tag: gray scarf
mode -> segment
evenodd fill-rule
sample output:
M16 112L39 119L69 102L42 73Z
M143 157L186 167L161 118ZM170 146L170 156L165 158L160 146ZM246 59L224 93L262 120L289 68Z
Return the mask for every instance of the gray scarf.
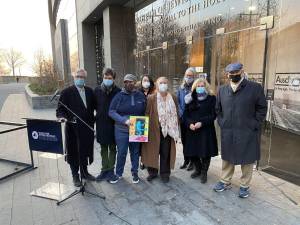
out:
M105 86L103 82L102 82L100 86L101 90L107 94L107 95L110 94L113 89L115 85L116 84L113 84L109 87Z

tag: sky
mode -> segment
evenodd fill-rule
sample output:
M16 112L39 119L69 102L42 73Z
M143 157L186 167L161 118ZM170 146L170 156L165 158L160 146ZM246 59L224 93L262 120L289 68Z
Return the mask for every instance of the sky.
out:
M32 75L33 72L31 68L34 57L34 53L37 49L42 48L46 55L51 55L51 43L50 30L48 16L47 0L0 0L0 49L8 49L12 47L22 52L26 60L26 64L21 69L22 75ZM16 72L19 76L19 71Z

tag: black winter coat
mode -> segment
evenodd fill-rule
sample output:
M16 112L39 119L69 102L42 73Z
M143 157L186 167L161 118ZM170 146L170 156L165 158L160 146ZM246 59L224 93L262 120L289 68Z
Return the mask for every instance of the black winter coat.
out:
M82 165L87 165L92 163L94 158L94 132L90 129L82 122L80 120L76 120L77 122L76 124L67 122L65 128L65 143L66 159L69 164L75 165L79 165L78 150L78 144L79 146L80 158ZM95 105L94 94L92 89L86 86L85 87L85 91L87 107L86 108L75 85L74 85L62 90L59 100L75 113L85 122L93 129L95 120L94 115ZM56 112L56 116L59 118L63 117L70 121L74 120L74 115L67 110L62 104L58 103L58 106Z
M96 117L96 126L97 142L104 145L113 144L115 144L114 123L114 120L111 119L108 114L110 104L113 98L120 90L121 89L116 86L115 85L111 91L112 92L107 93L100 87L102 86L97 86L99 87L96 87L94 92L96 101L96 111L97 109Z
M222 159L227 161L235 165L242 165L251 164L260 159L260 127L265 118L267 111L267 104L263 89L260 84L250 81L244 79L235 93L233 91L230 84L222 86L219 90L217 100L216 108L218 119L218 123L221 129L221 151Z
M185 120L186 129L184 151L186 156L191 157L199 157L203 158L212 157L218 155L218 151L216 134L215 129L214 122L216 118L215 108L216 100L216 96L208 95L206 99L201 101L197 100L197 95L194 91L192 94L193 99L192 102L186 105L184 114ZM189 128L190 124L194 124L198 122L202 122L202 126L198 129L194 131Z

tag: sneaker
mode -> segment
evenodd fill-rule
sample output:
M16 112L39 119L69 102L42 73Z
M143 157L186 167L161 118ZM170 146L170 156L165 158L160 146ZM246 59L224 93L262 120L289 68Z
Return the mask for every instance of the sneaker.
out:
M231 188L231 184L230 183L228 184L222 183L224 182L219 181L215 186L213 189L214 191L219 192L223 192L223 191Z
M135 184L139 183L139 178L137 173L133 173L132 176L132 182Z
M106 179L109 171L101 171L101 173L96 177L96 181L98 182L102 181Z
M240 187L239 193L239 197L242 198L247 198L249 196L250 192L249 191L249 187L245 188L244 187Z
M122 177L115 174L113 174L108 178L108 182L112 184L114 184L118 182Z

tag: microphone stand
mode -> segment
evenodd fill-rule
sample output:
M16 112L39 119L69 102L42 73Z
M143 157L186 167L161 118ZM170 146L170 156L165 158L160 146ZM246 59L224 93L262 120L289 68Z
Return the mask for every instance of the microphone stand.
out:
M69 121L66 122L73 123L74 123L76 127L75 131L78 139L77 140L77 149L78 159L80 171L80 181L81 185L79 190L76 190L71 194L64 199L57 202L57 205L59 205L63 202L75 196L80 193L83 195L86 193L102 199L105 199L105 196L100 194L91 192L87 190L86 191L85 185L86 187L86 182L83 181L83 173L84 173L81 162L80 156L79 139L78 126L77 119L81 121L84 124L91 130L94 132L96 131L92 128L75 113L72 110L59 100L57 100L58 102L58 104L60 104L69 112L75 117L75 120L71 122ZM56 97L57 93L56 93L52 99L52 100Z

